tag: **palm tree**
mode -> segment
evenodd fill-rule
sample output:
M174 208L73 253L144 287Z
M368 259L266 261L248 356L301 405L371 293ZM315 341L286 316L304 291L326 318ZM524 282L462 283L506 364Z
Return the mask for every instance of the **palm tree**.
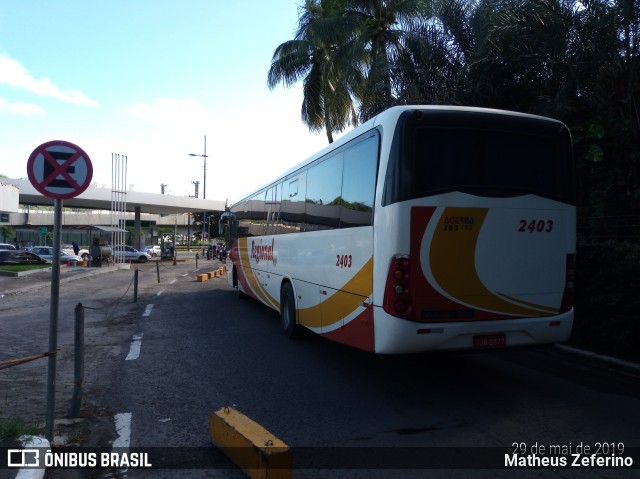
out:
M422 0L350 0L336 25L345 33L342 43L335 53L335 64L344 69L346 82L353 96L357 98L360 104L359 115L362 121L401 101L401 73L416 66L411 60L419 58L421 51L427 47L426 43L427 39L424 35L426 2Z
M452 103L457 93L466 87L468 64L468 59L472 57L476 39L472 21L477 4L476 0L430 0L421 7L422 20L418 29L404 37L408 46L397 60L394 71L398 79L398 96L401 101L408 104L437 103Z
M300 11L299 26L294 39L283 43L276 48L268 74L268 85L271 90L281 82L287 87L303 80L303 102L301 112L302 120L312 132L325 129L329 143L333 142L333 133L342 131L346 126L357 122L354 105L341 70L333 63L333 55L341 40L341 30L334 28L334 21L343 5L342 0L306 0Z

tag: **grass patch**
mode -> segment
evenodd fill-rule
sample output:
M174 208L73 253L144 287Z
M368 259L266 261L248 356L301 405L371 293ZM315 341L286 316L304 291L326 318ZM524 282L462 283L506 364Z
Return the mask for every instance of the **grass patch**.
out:
M19 418L8 418L6 419L0 419L0 442L4 442L14 440L23 435L36 435L40 432L36 424L30 424Z
M35 264L31 265L4 265L0 266L0 270L5 271L16 272L20 272L33 270L50 268L52 264Z

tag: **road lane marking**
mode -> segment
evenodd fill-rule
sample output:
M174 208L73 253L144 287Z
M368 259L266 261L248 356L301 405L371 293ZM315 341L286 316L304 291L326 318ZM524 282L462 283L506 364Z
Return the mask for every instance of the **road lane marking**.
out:
M125 360L134 360L138 358L140 354L142 337L143 337L143 333L140 333L133 336L129 352Z
M190 273L184 273L186 274L184 274L180 276L185 277Z
M132 413L119 413L114 415L115 429L118 436L113 443L112 450L115 452L121 453L122 448L128 449L130 446ZM128 468L122 468L124 469L119 469L117 477L121 477L125 478L128 477Z
M145 309L144 314L143 312L142 317L149 317L153 308L154 305L152 304L148 304Z
M113 449L120 448L130 448L131 425L132 413L119 413L114 415L115 426L116 432L118 436L113 443Z
M174 284L177 280L178 279L174 279L168 284Z
M162 290L158 292L157 291L156 295L159 296L163 293L163 290Z

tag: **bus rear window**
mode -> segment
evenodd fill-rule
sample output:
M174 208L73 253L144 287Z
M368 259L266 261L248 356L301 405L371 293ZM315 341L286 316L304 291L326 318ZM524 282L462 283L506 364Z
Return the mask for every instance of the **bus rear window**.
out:
M421 125L409 125L395 136L388 172L393 178L387 178L386 204L399 201L456 191L482 196L514 196L533 194L568 203L574 203L574 192L570 138L565 129L535 128L536 123L532 123L533 128L524 128L522 124L511 130L506 123L496 128L484 128L480 125L451 126Z

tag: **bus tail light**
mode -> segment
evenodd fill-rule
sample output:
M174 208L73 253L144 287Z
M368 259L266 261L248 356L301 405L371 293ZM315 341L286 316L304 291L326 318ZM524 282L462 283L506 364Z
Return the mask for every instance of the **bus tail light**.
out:
M413 307L410 285L410 260L408 256L401 256L399 255L392 258L389 269L386 283L383 304L383 308L388 314L405 319L411 320L415 320L415 311Z
M565 287L560 311L561 313L569 311L573 306L575 283L575 254L567 254L566 263L566 272Z

